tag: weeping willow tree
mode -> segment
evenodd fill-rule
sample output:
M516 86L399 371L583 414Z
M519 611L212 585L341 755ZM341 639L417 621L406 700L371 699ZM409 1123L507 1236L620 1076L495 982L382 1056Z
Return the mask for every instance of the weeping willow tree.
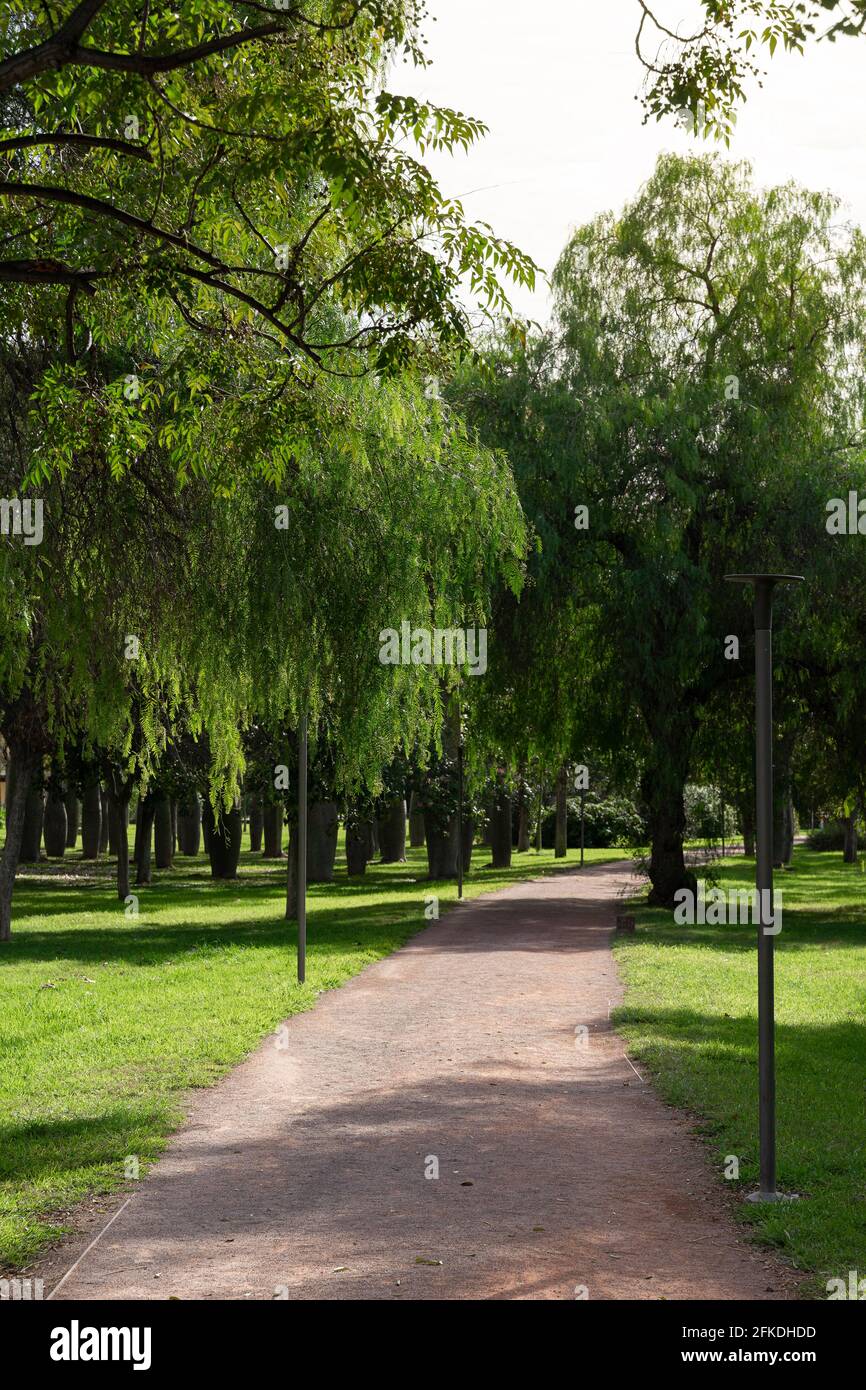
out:
M103 410L97 393L89 417L57 413L56 397L39 393L5 467L8 492L37 481L45 517L41 545L4 544L3 665L0 671L0 724L18 770L4 853L6 933L28 775L49 752L62 758L64 740L75 739L111 763L125 787L148 784L169 741L181 733L206 737L211 759L209 791L215 811L232 805L243 773L242 733L253 719L294 728L302 711L327 730L339 788L373 787L396 747L429 746L439 735L448 684L458 673L430 665L384 666L380 660L382 630L408 623L433 629L485 623L492 584L519 586L524 539L521 513L506 462L477 443L454 413L409 378L340 380L308 397L303 424L295 401L276 396L250 451L271 442L268 476L238 460L223 471L216 427L204 428L200 468L180 486L170 447L176 416L163 396L143 419ZM21 395L23 354L7 361L7 393ZM6 419L22 419L19 400ZM207 399L202 414L221 407Z

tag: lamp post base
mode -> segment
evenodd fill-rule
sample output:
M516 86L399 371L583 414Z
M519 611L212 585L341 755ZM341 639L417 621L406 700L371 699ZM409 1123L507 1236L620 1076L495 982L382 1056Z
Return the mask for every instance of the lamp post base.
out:
M799 1194L793 1193L783 1193L778 1191L766 1192L759 1190L746 1195L744 1201L751 1203L764 1203L787 1202L799 1200Z

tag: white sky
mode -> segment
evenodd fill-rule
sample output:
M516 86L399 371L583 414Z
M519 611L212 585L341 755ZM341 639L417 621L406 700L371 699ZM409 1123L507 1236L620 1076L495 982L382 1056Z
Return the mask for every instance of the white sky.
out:
M426 161L448 196L464 196L466 216L489 222L497 233L515 242L550 271L571 230L606 208L620 208L650 174L659 152L722 148L692 138L670 119L643 127L639 95L644 77L633 48L640 11L634 0L445 0L428 0L431 14L426 29L432 65L423 71L400 66L391 74L390 87L480 117L491 133L467 155L428 155ZM812 188L829 189L844 198L855 221L866 225L866 37L812 45L803 56L778 53L758 59L768 69L763 88L754 87L740 113L729 157L750 159L761 185L794 179ZM699 10L695 0L661 0L656 11L674 30L680 21L687 31ZM549 299L543 282L535 296L516 290L512 297L517 311L544 320Z

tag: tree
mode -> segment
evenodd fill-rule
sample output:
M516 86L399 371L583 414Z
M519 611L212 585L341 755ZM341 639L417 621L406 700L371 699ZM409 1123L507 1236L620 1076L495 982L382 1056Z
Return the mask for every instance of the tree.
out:
M761 80L762 69L755 56L760 48L766 48L771 58L781 43L783 50L802 53L807 43L822 38L834 42L838 36L861 36L866 30L866 0L798 0L794 3L780 3L776 0L701 0L704 21L687 34L675 32L658 19L655 6L638 0L640 15L635 47L648 75L644 100L647 119L675 114L695 132L729 142L736 119L736 107L744 100L747 82Z
M125 351L130 374L143 335L150 355L184 327L218 350L269 343L278 381L255 380L259 396L290 380L305 385L320 372L353 372L400 363L435 344L465 342L470 321L456 294L462 275L496 311L507 306L499 271L531 284L533 262L484 227L467 223L460 203L445 198L411 149L467 147L485 131L480 121L388 91L381 77L396 56L422 64L423 0L294 0L275 6L226 0L188 0L181 9L165 0L79 0L61 20L52 8L17 0L5 7L0 84L0 220L4 236L0 278L8 287L4 318L12 325L38 320L74 363L94 340Z
M664 156L651 180L620 216L605 215L574 235L555 269L555 325L530 358L517 346L513 375L527 383L509 426L538 457L530 493L520 489L529 519L564 559L550 564L545 588L539 570L538 613L574 615L583 627L583 675L593 690L592 709L607 705L639 757L652 843L649 869L653 900L671 905L676 889L693 884L683 854L685 787L696 737L709 701L743 666L725 658L726 636L736 634L746 652L752 618L746 601L723 581L726 572L815 566L816 537L825 540L826 500L841 467L863 459L863 384L857 364L863 338L866 261L861 233L839 234L835 200L790 186L761 194L752 189L748 167L708 158L686 160ZM787 596L778 604L778 627L792 614L803 624L803 597ZM557 649L541 639L535 648L542 689ZM566 550L564 520L577 506L587 509Z

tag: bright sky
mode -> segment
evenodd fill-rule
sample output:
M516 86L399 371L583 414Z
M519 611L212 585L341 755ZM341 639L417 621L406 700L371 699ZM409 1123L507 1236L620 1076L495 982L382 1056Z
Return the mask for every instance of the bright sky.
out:
M491 128L488 136L467 155L426 157L445 194L464 197L467 216L485 221L534 257L546 269L551 270L570 231L606 208L620 208L650 174L660 151L716 148L687 135L672 119L644 126L638 100L644 74L633 49L640 13L635 0L448 0L429 0L428 51L433 64L425 70L396 69L390 87L477 115ZM814 44L803 56L778 53L768 62L764 88L754 88L740 114L729 157L750 159L761 185L795 179L809 187L832 190L845 200L855 221L866 225L866 38ZM674 30L680 21L687 32L698 10L695 0L661 0L656 12ZM515 308L543 321L549 297L543 283L537 295L514 292Z

